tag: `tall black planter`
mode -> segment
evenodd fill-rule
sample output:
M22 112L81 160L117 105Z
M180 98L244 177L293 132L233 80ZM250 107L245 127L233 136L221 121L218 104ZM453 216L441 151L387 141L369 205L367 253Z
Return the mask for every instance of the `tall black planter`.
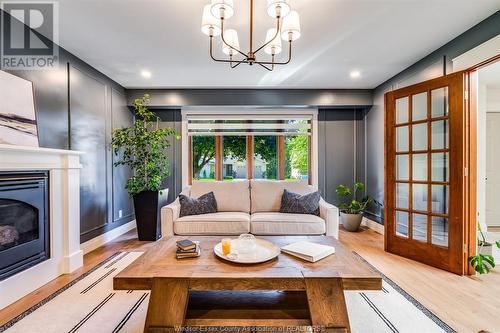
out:
M161 208L167 204L168 189L164 189L160 191L143 191L133 197L136 221L137 223L138 238L142 241L155 241L161 238L161 227L160 212Z

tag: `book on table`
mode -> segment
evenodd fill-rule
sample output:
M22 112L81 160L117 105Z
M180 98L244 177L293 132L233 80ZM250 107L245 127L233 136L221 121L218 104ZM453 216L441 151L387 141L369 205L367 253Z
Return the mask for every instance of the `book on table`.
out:
M194 250L196 247L196 243L190 240L186 239L175 242L176 243L178 248L184 251Z
M188 241L191 242L194 246L189 245L186 249L180 246L179 247L179 242L177 242L178 248L177 246L176 257L177 259L190 258L198 257L201 253L201 249L198 242L196 241L194 242Z
M300 258L311 262L315 262L335 253L335 247L304 241L293 243L285 246L281 248L281 251Z

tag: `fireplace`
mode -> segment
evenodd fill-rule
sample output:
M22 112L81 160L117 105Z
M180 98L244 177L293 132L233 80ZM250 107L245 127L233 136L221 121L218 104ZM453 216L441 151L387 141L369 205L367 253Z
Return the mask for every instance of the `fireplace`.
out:
M49 258L49 206L48 171L13 172L3 171L0 174L0 280L1 280L35 265Z

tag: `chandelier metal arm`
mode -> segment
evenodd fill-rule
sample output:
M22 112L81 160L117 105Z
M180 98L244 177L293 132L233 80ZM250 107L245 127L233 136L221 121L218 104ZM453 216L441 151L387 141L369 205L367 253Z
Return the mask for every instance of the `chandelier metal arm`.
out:
M274 67L274 66L273 64L272 68L270 68L263 64L259 62L256 62L257 64L269 71L273 71Z
M230 66L232 69L237 67L238 66L242 63L247 63L244 61L240 61L235 64L236 65L230 64Z
M210 36L210 46L209 51L211 59L217 62L229 63L233 63L235 62L234 60L220 59L215 58L213 54L213 36ZM237 61L240 63L247 62L244 60L240 61Z
M277 20L276 29L276 33L273 38L268 41L263 45L253 52L255 54L264 48L268 45L274 40L277 38L280 32L280 17L277 17L276 22Z
M289 46L288 59L284 62L278 62L270 61L272 62L266 61L256 61L254 62L258 64L271 65L285 65L289 63L290 63L292 56L292 42L293 41L289 40Z
M222 42L226 45L231 49L236 51L245 57L247 57L247 55L241 51L235 48L231 45L226 42L224 36L224 19L225 18L221 17L221 36Z
M232 58L232 56L230 56L230 66L231 68L235 68L241 64L242 63L246 63L246 60L236 61L236 64L233 65L233 61L234 62Z

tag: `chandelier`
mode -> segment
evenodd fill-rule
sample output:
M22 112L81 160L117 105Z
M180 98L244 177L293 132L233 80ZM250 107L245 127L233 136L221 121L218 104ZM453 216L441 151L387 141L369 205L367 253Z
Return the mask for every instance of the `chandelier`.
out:
M233 0L211 0L211 3L204 6L203 10L201 31L209 37L209 44L210 56L215 62L229 63L230 67L234 68L243 63L251 65L257 64L270 71L274 69L276 65L286 65L291 61L292 53L292 42L296 40L300 37L300 24L299 15L296 11L292 11L287 0L267 0L267 14L276 20L276 26L267 30L266 38L264 44L254 50L253 43L253 36L254 0L249 0L250 7L249 28L249 48L246 53L240 50L237 30L231 29L225 29L225 21L233 16L234 12L234 7ZM222 52L229 57L223 59L219 59L214 56L213 51L214 37L220 36L222 43ZM282 52L282 44L281 39L288 42L288 56L286 60L280 61L276 60L277 55ZM257 53L262 50L271 57L267 59L261 60L257 58Z

